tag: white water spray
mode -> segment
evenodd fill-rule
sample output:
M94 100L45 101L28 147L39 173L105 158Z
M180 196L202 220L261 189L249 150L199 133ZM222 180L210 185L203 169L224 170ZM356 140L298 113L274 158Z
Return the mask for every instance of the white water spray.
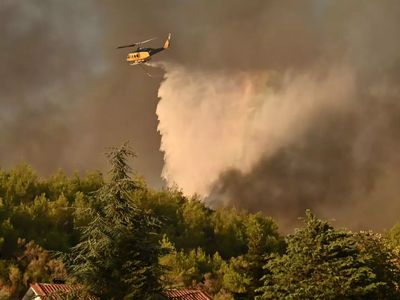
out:
M176 183L188 196L196 193L206 197L209 193L212 185L221 173L229 168L236 168L244 172L248 172L261 156L271 155L287 144L299 139L309 124L310 116L317 114L319 110L324 108L341 109L348 109L348 103L344 102L353 91L352 73L345 69L335 69L322 80L318 80L308 74L281 76L272 72L256 73L230 73L222 71L212 72L191 70L179 65L162 63L154 63L150 66L164 68L166 73L158 94L161 99L156 110L159 121L158 129L162 136L161 149L165 154L164 158L165 162L162 175L170 185ZM334 98L330 92L337 91Z

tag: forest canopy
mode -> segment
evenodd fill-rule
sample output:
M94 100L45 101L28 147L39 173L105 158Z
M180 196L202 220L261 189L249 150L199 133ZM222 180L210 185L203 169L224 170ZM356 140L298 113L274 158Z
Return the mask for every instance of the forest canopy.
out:
M120 270L117 276L110 275L109 281L115 280L114 285L120 284L118 290L108 290L109 295L124 292L127 298L169 288L199 288L213 295L214 299L296 299L300 298L347 299L399 299L397 286L400 281L399 246L399 224L395 225L387 235L383 236L370 232L353 233L346 230L334 228L330 222L320 220L308 210L304 219L305 227L286 237L280 236L278 225L273 219L260 213L251 214L244 210L223 207L216 210L209 209L197 196L187 197L177 187L155 190L147 186L144 179L131 170L127 158L135 155L126 143L120 148L115 149L107 155L111 169L107 175L95 170L82 175L78 171L69 177L61 170L46 178L40 177L26 161L9 170L0 170L0 299L21 299L32 282L51 282L55 276L65 276L69 281L87 285L89 291L94 291L94 281L84 277L92 254L90 249L83 246L88 237L99 242L97 252L104 251L103 264ZM106 278L107 268L97 268L91 277ZM159 283L159 287L142 285L149 275ZM118 253L118 257L124 257L124 261L116 261L110 253ZM62 259L54 253L69 255L70 260ZM139 261L153 262L145 266ZM129 274L143 274L137 278ZM101 231L101 236L92 233ZM144 256L151 252L153 256ZM86 258L80 260L73 257Z

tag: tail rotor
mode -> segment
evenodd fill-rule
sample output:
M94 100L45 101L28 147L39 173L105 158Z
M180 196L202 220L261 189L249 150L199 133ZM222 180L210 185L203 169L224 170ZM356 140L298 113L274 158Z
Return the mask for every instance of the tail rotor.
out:
M171 33L169 33L168 39L166 41L163 47L165 49L169 49L170 45L170 43Z

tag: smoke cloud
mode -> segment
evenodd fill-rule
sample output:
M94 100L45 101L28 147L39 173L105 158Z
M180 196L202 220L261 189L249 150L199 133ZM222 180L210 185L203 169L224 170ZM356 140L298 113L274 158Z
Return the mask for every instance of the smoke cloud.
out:
M235 2L226 7L226 13L222 18L217 18L219 6L207 16L207 28L215 28L200 47L204 54L199 60L195 49L191 63L179 64L175 61L163 64L166 74L159 90L160 101L157 110L162 138L161 147L165 154L164 178L171 184L176 182L187 194L200 193L208 204L214 207L225 205L245 208L252 212L260 211L275 218L283 231L292 231L298 217L303 215L305 209L310 208L323 218L336 218L339 226L377 230L391 226L398 220L400 188L398 184L400 155L396 149L400 146L399 99L400 43L395 34L400 27L400 3L393 1L371 2L361 1L343 2L339 1L307 2L252 1L246 8Z
M93 62L101 59L101 51L95 52L101 43L100 27L95 1L85 1L85 3L73 4L62 1L39 1L19 2L6 0L0 3L0 54L2 58L0 72L0 135L2 142L0 148L0 160L2 167L9 168L22 158L40 168L41 172L53 172L57 167L65 165L71 149L67 149L73 135L70 128L74 123L74 109L84 95L92 86L97 75L101 73L100 69L91 67ZM85 14L89 11L95 13Z
M399 209L400 123L399 93L400 61L400 3L396 0L367 1L297 0L260 0L182 1L178 0L148 1L87 1L80 3L41 0L22 3L6 0L0 3L0 52L2 59L0 74L0 163L3 168L11 167L23 156L44 175L60 166L69 171L77 169L105 168L102 149L130 139L139 156L133 165L155 188L162 185L160 173L168 184L177 183L187 194L200 193L211 207L225 205L245 208L253 212L260 211L275 218L283 231L291 231L306 208L311 208L322 218L336 218L340 226L380 230L397 222ZM151 80L140 68L129 67L125 60L127 52L115 47L159 36L150 47L161 46L170 31L172 35L171 49L154 57Z
M157 131L157 119L155 112L160 79L157 80L157 70L154 71L154 80L149 79L142 71L129 66L125 61L126 51L116 50L117 46L146 39L159 31L151 28L146 32L141 29L138 9L129 1L121 1L119 5L104 1L87 1L75 3L58 0L37 0L22 2L5 0L0 3L0 52L2 59L0 73L0 165L4 170L12 167L23 158L37 170L40 175L48 175L60 167L68 173L77 169L84 172L95 168L104 171L108 168L102 153L106 147L119 145L128 139L140 158L132 163L140 174L144 175L150 185L157 187L163 184L160 175L163 162L159 151L160 137Z

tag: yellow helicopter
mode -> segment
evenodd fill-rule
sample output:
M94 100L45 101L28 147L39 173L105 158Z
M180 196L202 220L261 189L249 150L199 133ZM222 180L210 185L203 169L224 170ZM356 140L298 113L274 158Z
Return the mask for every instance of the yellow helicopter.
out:
M136 65L140 65L144 70L147 74L147 75L151 77L151 76L143 66L142 64L143 64L151 60L153 55L154 55L164 50L169 49L170 43L171 33L169 33L168 37L163 47L157 48L152 48L140 47L134 51L128 54L126 59L130 64L132 66ZM153 38L148 40L128 45L121 46L116 49L118 49L130 47L134 47L151 41L157 38Z

